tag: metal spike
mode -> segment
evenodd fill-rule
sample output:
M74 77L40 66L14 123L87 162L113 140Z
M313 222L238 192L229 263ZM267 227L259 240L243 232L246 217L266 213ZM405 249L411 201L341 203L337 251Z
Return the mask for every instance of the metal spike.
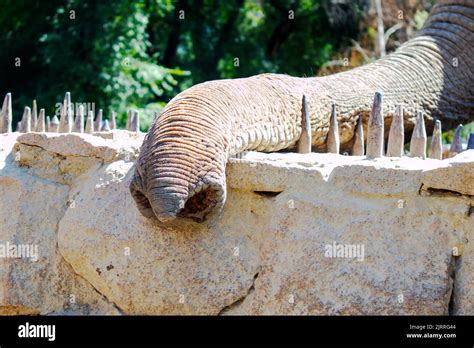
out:
M74 123L75 112L72 104L70 98L71 100L70 95L69 93L68 100L67 108L68 114L68 121L71 127L71 132L73 127Z
M4 121L5 117L4 116L4 112L6 108L7 96L5 96L4 102L0 111L0 133L5 133L4 126Z
M106 119L105 118L101 131L105 131L106 132L111 130L110 128L109 121Z
M45 116L45 109L40 109L39 115L37 120L37 124L35 128L35 132L44 132L46 131Z
M404 153L404 126L403 109L401 105L397 105L393 116L389 134L387 148L387 157L402 157Z
M84 133L84 107L81 103L81 105L79 105L77 114L75 120L73 130L73 132L82 133Z
M51 132L51 121L50 116L46 116L46 132Z
M94 115L94 113L91 109L88 114L86 122L85 133L92 134L94 133L94 119L93 121Z
M58 131L59 133L59 130L65 127L64 125L66 121L66 109L65 111L66 103L66 98L64 98L63 103L61 107L59 118L59 122Z
M303 94L302 103L302 121L301 123L302 127L302 131L298 143L298 153L311 153L311 130L310 117L307 104L306 96Z
M463 151L462 146L462 139L461 134L463 127L461 123L456 129L453 138L451 146L449 151L450 157L452 157L462 152Z
M66 109L67 113L67 120L68 124L67 131L68 133L72 132L73 122L74 124L74 119L72 107L69 107Z
M125 127L125 129L129 131L131 130L131 124L133 116L133 114L132 109L129 109L127 113L126 129Z
M70 92L66 92L65 95L66 105L69 107L71 107L71 94Z
M71 132L72 130L73 125L74 121L74 117L73 112L71 100L71 94L70 92L66 92L65 95L65 113L67 117L68 118L66 118L69 125L68 132Z
M59 132L60 133L70 133L72 130L72 122L73 124L72 116L71 99L70 92L66 92L60 117Z
M382 96L381 92L376 92L374 97L374 101L372 107L368 124L367 147L367 158L370 159L379 158L383 156L384 140L384 121L383 117Z
M59 131L59 127L60 123L58 118L55 114L51 121L50 126L50 132L53 132L58 133Z
M435 159L442 160L443 155L442 136L441 122L438 120L436 120L435 123L431 140L430 150L429 157Z
M139 115L137 110L133 111L133 115L131 123L131 131L139 133L140 132L140 128Z
M329 129L327 137L327 152L330 153L334 153L339 154L340 148L340 144L338 126L337 116L336 109L336 105L332 103L332 109L330 121Z
M37 102L36 100L33 100L32 110L31 119L31 124L32 130L36 130L38 119Z
M468 151L470 149L474 149L474 133L470 133L470 134L467 147Z
M26 133L30 133L31 131L31 110L29 107L25 107L21 123L22 125L22 132Z
M12 104L11 93L7 93L5 97L0 115L0 133L11 133L12 131Z
M95 120L94 129L97 131L101 131L102 126L103 122L103 110L101 109L99 109Z
M422 112L418 112L417 115L414 131L413 131L410 143L410 157L419 157L425 159L426 157L426 150L427 138L424 117Z
M116 128L116 114L113 110L111 113L110 122L110 128L111 130L115 130Z
M357 123L356 129L354 137L355 137L352 149L352 155L355 156L363 156L364 154L364 133L362 119L363 118L359 117Z

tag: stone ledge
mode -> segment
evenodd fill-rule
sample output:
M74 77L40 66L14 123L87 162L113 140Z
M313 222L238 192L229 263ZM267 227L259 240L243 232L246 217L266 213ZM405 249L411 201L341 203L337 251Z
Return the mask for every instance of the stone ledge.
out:
M407 314L474 314L474 251L472 246L474 218L472 210L474 151L467 151L449 160L391 159L368 161L362 158L325 154L274 154L248 153L241 159L231 159L227 168L228 198L222 214L204 225L188 222L176 227L163 226L140 215L127 189L135 166L133 161L115 160L117 153L133 153L141 140L135 139L129 148L105 139L87 135L26 135L18 140L20 154L38 146L40 150L22 167L15 162L12 151L14 136L0 138L0 241L36 242L45 253L33 269L26 260L0 259L8 271L1 276L0 307L4 313L34 313L119 314L118 308L125 314ZM71 174L67 182L53 183L43 171L52 153L84 163L84 169L79 175L68 166L62 166L63 173ZM364 246L364 259L327 257L325 248L334 244ZM75 306L67 305L67 294L78 293L80 302ZM68 149L59 139L79 144L78 149ZM463 255L453 257L453 246ZM98 161L95 166L87 164L91 158Z

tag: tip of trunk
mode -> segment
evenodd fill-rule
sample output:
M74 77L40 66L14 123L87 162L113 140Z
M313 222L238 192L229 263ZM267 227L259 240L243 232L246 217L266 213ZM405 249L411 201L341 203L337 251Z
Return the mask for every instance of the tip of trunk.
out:
M183 219L189 219L199 223L205 221L215 212L221 209L225 200L225 191L219 183L209 183L199 185L187 194L171 192L162 188L153 189L146 191L144 190L137 172L130 186L130 191L141 214L147 218L155 218L162 223L170 223L178 218Z

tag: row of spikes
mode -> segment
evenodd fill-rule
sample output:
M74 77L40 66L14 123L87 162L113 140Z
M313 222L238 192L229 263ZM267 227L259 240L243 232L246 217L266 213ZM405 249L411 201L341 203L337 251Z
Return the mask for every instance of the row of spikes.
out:
M17 125L16 131L24 133L35 132L46 132L69 133L73 132L93 134L96 131L109 131L117 129L116 120L116 113L112 110L110 121L107 119L103 120L103 112L100 108L94 121L94 112L90 109L85 120L85 113L83 105L79 105L76 117L73 117L71 98L70 92L66 92L60 115L60 120L56 115L52 119L48 116L45 117L45 109L40 109L38 114L36 100L33 100L32 109L25 107L22 119ZM7 93L4 100L0 115L0 133L8 133L12 132L12 102L11 93ZM127 116L127 124L126 129L130 131L139 132L139 116L137 111L129 110ZM86 121L84 128L84 120Z
M355 133L355 137L352 149L352 155L359 156L366 155L368 159L379 158L383 156L384 150L384 122L382 104L382 94L376 91L368 123L367 146L367 150L365 153L364 138L364 133L361 118L358 120ZM395 109L389 133L386 156L391 157L402 157L404 154L404 131L403 108L399 104ZM410 143L410 157L426 158L427 137L423 113L418 111L415 126ZM307 106L306 97L303 95L302 120L302 133L298 143L298 153L311 153L311 135L310 118ZM336 109L336 105L333 103L329 129L326 140L327 148L327 152L340 154L340 146L339 133ZM441 122L436 119L432 137L432 139L428 158L441 159L443 158ZM464 125L459 125L455 131L449 154L449 158L463 151L461 132ZM470 133L467 149L474 149L474 133Z

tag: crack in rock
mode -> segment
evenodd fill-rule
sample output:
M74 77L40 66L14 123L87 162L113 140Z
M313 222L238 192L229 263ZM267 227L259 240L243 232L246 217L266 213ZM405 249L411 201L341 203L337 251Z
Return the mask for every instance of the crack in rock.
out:
M455 286L456 280L456 274L458 270L459 266L460 257L454 256L452 256L450 264L450 271L449 269L451 285L450 288L450 294L447 311L448 315L452 316L455 315L455 311L456 305L455 301L457 296L456 291L457 290Z
M219 311L218 316L223 315L230 310L236 307L242 303L255 289L255 282L259 275L259 271L254 275L253 279L252 284L244 295L235 301L228 305L224 307Z

